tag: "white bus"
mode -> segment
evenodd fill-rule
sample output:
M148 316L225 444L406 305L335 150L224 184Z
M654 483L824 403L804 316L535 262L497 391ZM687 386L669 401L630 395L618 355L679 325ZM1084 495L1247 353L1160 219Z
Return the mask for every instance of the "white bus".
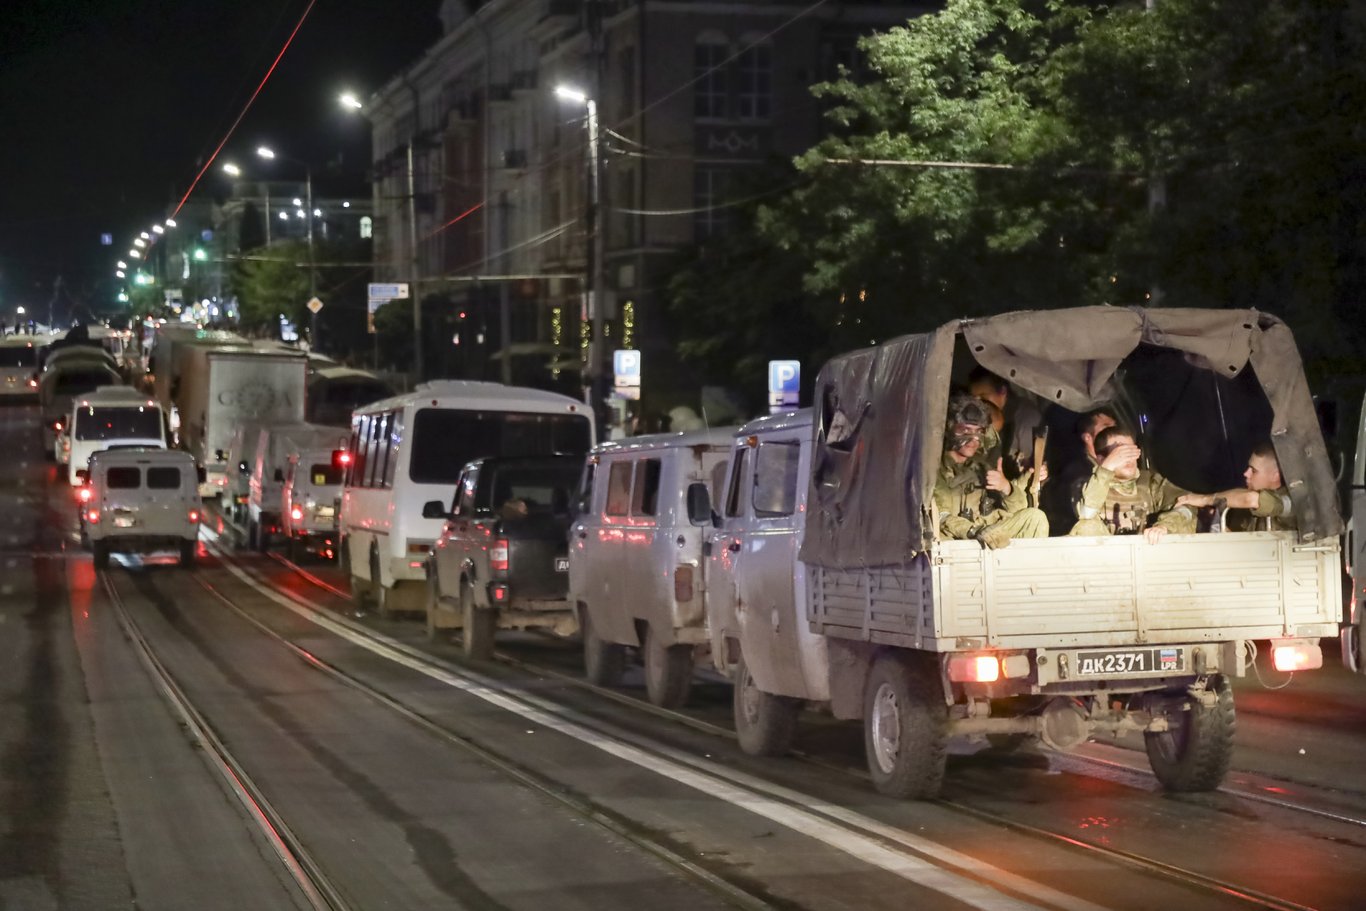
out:
M48 339L42 336L35 342L34 336L6 336L0 343L0 396L9 397L19 396L36 399L38 392L36 376L38 370L39 350Z
M485 382L444 380L419 385L415 391L369 404L354 411L347 454L348 464L339 520L339 560L350 577L354 597L371 601L382 612L425 610L427 558L445 520L422 518L423 505L430 500L451 501L457 477L466 463L479 457L584 454L594 445L592 413L583 402L557 393Z

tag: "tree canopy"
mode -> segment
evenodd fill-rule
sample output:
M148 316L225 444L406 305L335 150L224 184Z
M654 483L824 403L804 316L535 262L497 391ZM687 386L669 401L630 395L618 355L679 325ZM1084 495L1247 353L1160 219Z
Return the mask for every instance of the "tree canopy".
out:
M798 296L818 347L857 346L975 314L1087 304L1255 307L1285 317L1313 356L1352 356L1366 339L1357 319L1366 280L1366 184L1361 181L1366 128L1355 116L1366 96L1366 15L1345 0L1162 0L1146 11L1142 2L1081 3L1058 0L949 0L941 11L863 40L864 73L813 88L827 108L830 135L795 161L801 185L753 213L757 232L736 232L741 255L674 282L675 305L703 274L713 286L775 287L739 298L723 324L688 323L681 350L701 362L729 344L710 336L730 328L744 338L772 318L768 295ZM829 351L786 352L813 361Z

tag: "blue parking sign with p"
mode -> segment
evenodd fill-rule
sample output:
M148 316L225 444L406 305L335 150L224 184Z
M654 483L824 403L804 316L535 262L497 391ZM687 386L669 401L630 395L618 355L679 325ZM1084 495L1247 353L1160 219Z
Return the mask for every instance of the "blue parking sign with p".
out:
M769 398L771 410L777 410L797 406L799 402L800 378L800 362L796 360L770 360L769 365Z
M618 349L613 352L613 363L614 385L620 387L639 386L641 377L641 355L638 350L630 349Z

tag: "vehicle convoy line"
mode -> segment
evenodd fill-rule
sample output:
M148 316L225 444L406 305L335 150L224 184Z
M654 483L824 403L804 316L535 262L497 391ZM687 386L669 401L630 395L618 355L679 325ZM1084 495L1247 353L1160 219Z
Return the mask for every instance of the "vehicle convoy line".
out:
M225 568L238 579L279 606L360 647L610 755L772 821L922 887L932 889L972 907L992 911L1048 907L1071 911L1103 911L1103 907L964 854L805 795L656 743L533 694L511 689L497 680L435 658L405 644L373 632L299 596L279 592L215 546Z
M102 584L120 626L149 675L199 746L213 769L218 773L266 839L310 905L320 911L349 911L350 905L241 765L216 735L206 720L193 705L169 671L155 655L107 574L101 574Z
M1186 868L1014 820L1009 817L952 800L939 799L936 804L1035 838L1109 859L1177 882L1235 898L1256 906L1287 911L1314 911L1309 906L1246 888ZM674 710L663 708L542 665L532 664L499 651L494 657L509 666L551 678L631 708L718 737L735 741L734 731ZM1223 786L1219 793L1338 822L1366 826L1366 821L1336 814L1288 801ZM839 821L861 828L893 842L906 844L904 832L857 814L846 813L824 804L821 810ZM832 763L794 749L793 757L827 771L867 781L867 772ZM350 594L283 557L275 556L279 562L322 589L345 599ZM750 787L758 780L761 788L774 796L800 803L808 799L803 795L744 775L736 781ZM360 626L349 625L361 633L431 662L430 657ZM1152 779L1152 772L1116 763L1059 753L1065 759L1082 759L1097 765L1110 765ZM697 762L693 757L651 745L649 749L660 750L675 759L692 765ZM734 773L727 769L715 770L707 765L706 770L730 778ZM923 840L915 839L910 849L924 852Z

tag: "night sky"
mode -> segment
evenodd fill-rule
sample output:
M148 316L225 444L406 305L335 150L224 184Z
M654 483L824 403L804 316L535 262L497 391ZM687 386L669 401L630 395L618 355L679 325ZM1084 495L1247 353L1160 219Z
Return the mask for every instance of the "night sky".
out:
M0 25L0 318L8 317L17 303L45 303L59 274L74 297L109 296L114 266L136 234L170 213L245 104L310 2L301 0L3 0ZM439 0L316 0L298 35L220 157L248 163L255 145L269 141L283 154L312 163L316 192L331 181L339 192L363 192L370 134L364 120L344 113L334 99L345 88L365 99L440 38ZM195 193L225 195L228 189L215 165ZM272 176L287 180L301 176L277 162ZM100 233L113 232L115 246L100 247Z

